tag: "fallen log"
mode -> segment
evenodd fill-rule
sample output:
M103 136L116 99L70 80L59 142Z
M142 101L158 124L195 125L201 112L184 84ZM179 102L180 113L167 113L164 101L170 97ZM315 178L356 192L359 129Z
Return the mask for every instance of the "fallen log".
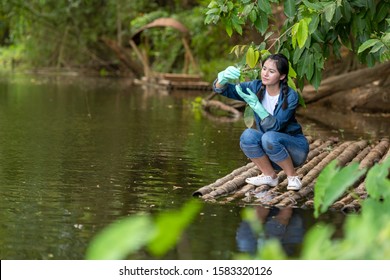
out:
M224 121L228 120L229 121L235 121L241 118L242 114L241 112L233 107L226 104L220 101L216 100L207 100L203 99L202 102L202 106L205 111L206 112L210 112L214 107L214 109L218 109L229 113L229 117L225 118L221 117L215 119L217 120Z
M390 61L385 63L379 64L374 67L370 68L366 68L343 74L330 77L322 81L318 91L314 87L310 85L306 86L303 90L302 94L306 104L312 103L343 90L348 89L352 89L369 83L381 79L377 77L380 77L388 77L390 74ZM381 75L377 76L379 72Z

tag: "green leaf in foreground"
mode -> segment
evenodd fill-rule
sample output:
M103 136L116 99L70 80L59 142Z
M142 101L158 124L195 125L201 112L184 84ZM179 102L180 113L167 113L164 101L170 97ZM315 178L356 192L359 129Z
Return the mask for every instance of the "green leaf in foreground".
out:
M360 53L373 46L377 43L380 42L378 39L369 39L359 46L358 53Z
M371 168L366 177L365 186L368 193L371 197L375 199L379 199L383 198L386 199L390 199L390 181L388 178L390 167L390 157L382 163L376 164Z
M281 244L278 239L274 238L272 239L267 241L262 249L259 254L259 259L268 260L283 260L287 259L287 256Z
M244 122L247 128L251 128L253 126L254 122L254 112L252 108L248 105L247 105L244 112Z
M379 201L369 197L362 202L362 211L360 215L353 215L349 216L344 224L344 238L339 247L334 249L338 255L338 259L360 259L369 260L390 259L390 215L388 210L390 205L389 200Z
M318 224L309 230L305 236L304 240L304 244L301 255L301 259L312 260L325 259L329 259L334 253L332 249L333 245L331 241L331 237L334 233L334 229L332 226L323 224Z
M333 203L345 192L347 188L354 184L360 177L360 176L364 174L365 170L359 170L359 163L353 163L345 167L341 168L337 167L337 160L334 160L326 166L320 174L317 179L314 189L314 216L318 217L320 213L326 212L329 206Z
M86 259L105 260L119 260L125 258L147 244L152 239L155 234L155 227L150 216L145 214L146 215L137 215L123 218L116 221L97 234L87 249L86 255Z
M151 253L157 256L161 256L173 247L181 236L182 231L190 224L193 219L200 211L201 205L197 200L192 200L185 204L181 209L174 211L167 212L159 214L156 218L157 234L152 241L148 244L148 248Z

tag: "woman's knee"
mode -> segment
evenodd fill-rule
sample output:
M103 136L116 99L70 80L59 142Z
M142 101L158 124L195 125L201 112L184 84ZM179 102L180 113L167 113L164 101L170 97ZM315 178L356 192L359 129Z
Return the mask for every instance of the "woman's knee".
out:
M264 133L261 139L262 145L265 149L269 150L273 150L275 146L275 145L279 143L278 138L279 140L278 133L274 131L270 131L265 133Z
M258 158L264 155L264 152L261 146L261 138L262 134L260 131L253 129L246 129L242 134L240 138L240 146L245 155L249 158Z
M261 140L261 136L260 132L254 129L248 128L250 129L243 130L245 131L241 134L240 141L241 145L257 145L259 144Z

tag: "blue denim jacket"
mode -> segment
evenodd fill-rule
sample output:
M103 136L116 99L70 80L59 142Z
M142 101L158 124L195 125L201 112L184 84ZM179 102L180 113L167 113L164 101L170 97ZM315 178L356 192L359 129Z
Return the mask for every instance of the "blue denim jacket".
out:
M287 95L288 107L284 110L282 109L283 101L283 95L281 92L273 115L270 115L262 120L255 112L255 119L258 129L264 132L269 131L276 131L286 133L292 135L303 134L301 125L297 121L295 117L295 112L298 105L298 94L292 89L290 87ZM228 84L222 88L216 88L215 83L216 85L217 79L213 84L213 90L217 93L232 99L243 101L245 102L237 92L236 92L234 84ZM244 82L240 84L243 91L247 94L247 88L251 89L252 92L257 93L259 90L262 84L261 80L252 80L254 81Z

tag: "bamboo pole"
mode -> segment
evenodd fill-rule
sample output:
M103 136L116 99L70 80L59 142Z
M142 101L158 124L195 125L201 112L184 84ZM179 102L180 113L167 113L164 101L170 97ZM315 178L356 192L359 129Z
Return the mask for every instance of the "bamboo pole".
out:
M246 184L239 190L233 194L233 195L226 198L225 199L223 202L225 203L234 201L235 200L245 197L246 194L253 190L255 186L251 184Z
M340 210L345 206L353 201L357 194L357 196L363 195L365 191L364 182L360 182L358 186L358 187L355 188L353 192L349 193L334 203L331 207L332 208L338 210ZM356 162L360 163L368 154L372 147L368 146L360 152L351 162Z
M311 148L306 161L309 161L316 156L320 155L324 150L332 146L334 143L334 142L329 140L324 143L320 143L322 144L315 147Z
M372 148L371 146L368 146L364 148L352 161L352 162L356 162L360 164L361 161L365 158Z
M203 199L206 200L213 199L223 195L226 195L235 191L236 191L241 188L245 184L245 180L246 178L254 176L258 174L258 170L255 166L255 168L251 168L244 172L240 174L233 179L216 188L212 191L202 196Z
M386 137L379 142L361 162L360 164L360 168L370 167L374 165L374 163L379 162L379 161L386 152L389 147L389 141Z
M387 149L387 154L389 154L389 144L388 139L383 139L373 148L361 162L359 166L360 169L367 169L366 173L362 177L365 179L368 169L372 167L375 163L384 159L383 155L385 155ZM354 188L352 192L343 198L339 201L335 202L332 207L336 209L342 209L348 205L352 204L354 200L357 201L366 196L365 184L364 179L358 186Z
M333 204L332 208L339 210L341 209L347 204L353 201L354 197L354 196L358 195L359 196L363 194L364 194L364 182L361 182L357 188L355 188L354 193L350 193L343 197L338 201L337 201ZM356 162L360 164L360 163L368 154L372 147L368 146L362 150L351 162Z
M355 205L360 202L361 199L366 196L365 181L366 176L369 168L370 168L377 162L383 162L386 158L386 157L390 155L389 143L388 139L384 138L368 153L360 163L359 169L366 169L365 173L361 178L357 187L356 187L348 194L332 205L331 208L338 210L351 207L351 205Z
M342 152L337 158L338 164L339 166L343 166L352 161L360 151L366 147L368 143L364 140L356 142L355 142L350 145L344 150ZM304 190L296 192L292 194L292 197L285 198L281 201L279 202L278 207L286 207L291 205L291 203L298 201L310 194L305 188ZM312 187L312 191L314 191L314 186L317 179L316 177L311 184Z
M355 200L353 201L349 204L346 205L340 210L347 213L353 213L358 212L358 211L360 208L361 207L360 202L359 202Z
M303 187L300 191L296 192L289 196L285 196L281 201L276 204L276 207L283 208L292 206L298 204L299 201L304 198L309 196L310 195L314 192L314 188L315 182L312 182L304 188Z
M390 148L388 148L388 150L386 154L384 155L380 161L380 163L384 162L386 159L390 157Z
M309 145L310 151L318 147L323 144L323 140L321 139L317 139L315 140L311 143Z
M252 169L256 168L254 164L252 163L248 163L247 165L243 166L232 171L232 172L221 178L216 180L214 183L207 185L199 189L192 194L192 196L197 197L199 197L207 194L211 192L217 188L221 186L227 182L233 179L240 174L250 169Z
M338 157L351 143L351 141L348 141L343 143L337 147L331 152L317 165L307 173L305 177L302 178L302 187L300 191L297 192L304 192L306 187L313 181L316 179L319 174L330 162ZM291 199L296 193L296 191L288 191L286 192L285 192L281 195L276 197L272 200L270 201L269 205L276 205L280 203L282 201L291 201Z
M368 144L369 143L365 140L363 140L353 143L344 150L337 158L338 162L338 166L344 166L349 162L354 159L359 152L365 148Z
M358 187L354 189L352 193L350 193L343 197L339 200L334 203L331 207L332 209L339 210L343 209L343 208L354 200L355 196L359 196L359 197L365 193L365 189L364 182L361 182Z

